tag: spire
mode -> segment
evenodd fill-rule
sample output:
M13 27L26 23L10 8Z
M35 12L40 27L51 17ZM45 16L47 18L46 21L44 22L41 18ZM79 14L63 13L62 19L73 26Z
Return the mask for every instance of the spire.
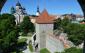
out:
M41 15L40 14L39 7L39 0L38 0L37 9L36 17L37 16Z
M39 6L37 6L37 12L41 12L39 10Z
M12 5L11 10L11 14L14 14L15 13L15 9Z
M16 4L16 6L21 6L20 2L18 1Z

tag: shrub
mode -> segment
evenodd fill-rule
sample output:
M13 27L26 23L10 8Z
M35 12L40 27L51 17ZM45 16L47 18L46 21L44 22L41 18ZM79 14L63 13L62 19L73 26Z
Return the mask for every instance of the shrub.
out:
M29 44L29 49L32 53L33 52L33 48L32 44Z
M78 48L73 47L68 49L67 50L66 48L64 52L61 53L83 53L82 49L78 49ZM60 52L55 52L58 53Z
M40 53L50 53L50 51L45 48L43 49L42 50L41 48Z
M26 46L26 40L28 39L23 38L22 39L18 39L17 45L20 47L24 46L25 44Z

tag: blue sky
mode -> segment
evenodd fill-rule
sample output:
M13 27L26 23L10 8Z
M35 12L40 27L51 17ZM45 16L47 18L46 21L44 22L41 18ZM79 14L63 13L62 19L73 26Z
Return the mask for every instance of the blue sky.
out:
M81 8L77 1L78 0L39 0L39 1L38 3L38 0L20 0L18 1L20 2L23 7L25 7L28 14L35 14L37 9L37 4L39 3L40 9L40 13L41 12L45 9L47 10L49 14L56 14L54 15L58 14L56 15L65 14L71 14L69 13L79 14L83 15ZM4 6L1 13L10 13L10 9L13 5L15 7L17 2L18 2L17 0L8 0Z

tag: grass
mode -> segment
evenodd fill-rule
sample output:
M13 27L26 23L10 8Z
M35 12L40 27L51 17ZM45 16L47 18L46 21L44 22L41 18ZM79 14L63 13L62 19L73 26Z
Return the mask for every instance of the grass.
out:
M50 53L50 51L45 48L43 49L42 50L41 48L40 53Z
M83 53L83 50L75 47L70 48L66 49L65 48L64 52L60 52L63 53ZM59 52L54 52L57 53L61 53Z
M29 45L29 49L32 53L33 51L33 47L30 43Z

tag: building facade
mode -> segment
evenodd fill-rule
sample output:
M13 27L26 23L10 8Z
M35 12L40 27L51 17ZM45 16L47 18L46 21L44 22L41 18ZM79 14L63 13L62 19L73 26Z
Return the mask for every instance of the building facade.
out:
M22 7L20 3L18 1L16 4L16 8L12 7L11 10L11 15L12 13L15 17L16 24L20 24L23 20L24 16L27 16L26 9Z

